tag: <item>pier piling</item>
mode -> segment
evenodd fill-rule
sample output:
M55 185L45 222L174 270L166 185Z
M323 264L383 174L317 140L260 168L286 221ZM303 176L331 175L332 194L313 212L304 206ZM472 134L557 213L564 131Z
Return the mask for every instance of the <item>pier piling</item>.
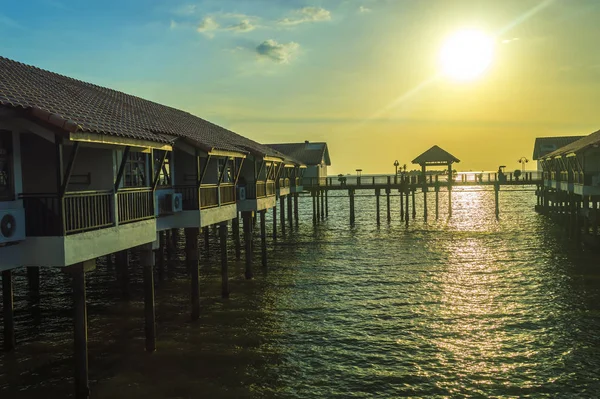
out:
M409 189L407 189L405 193L405 218L406 226L408 226L410 217L409 216Z
M240 240L239 223L239 214L236 213L236 217L232 221L232 226L233 234L235 249L236 259L239 260L241 259L241 244Z
M328 219L328 192L326 189L325 194L325 215Z
M499 184L495 184L494 187L495 205L495 214L497 218L499 215L499 192L500 188Z
M354 189L349 189L348 194L349 192L350 208L350 225L353 226L354 226L355 222L355 213L354 194Z
M164 265L165 261L164 256L165 234L163 231L160 231L158 235L159 235L159 247L156 249L154 254L155 258L155 264L157 265L158 273L158 277L159 281L164 281Z
M273 227L272 236L273 240L276 240L277 238L277 211L276 207L273 207Z
M29 292L32 297L39 297L40 283L40 271L39 267L27 267L27 275Z
M416 219L416 214L415 197L415 191L417 191L413 188L411 191L412 207L412 216L413 220Z
M154 273L154 254L150 244L141 247L140 258L140 262L143 269L144 291L144 304L145 326L145 348L147 352L154 352L156 349L156 334L155 311Z
M390 193L391 189L389 187L385 189L386 194L387 212L387 222L388 224L391 222L391 218L390 199Z
M244 237L245 251L245 279L253 279L252 260L252 222L253 212L249 211L244 211L246 212L242 212L243 224Z
M88 348L87 325L86 293L85 272L84 263L80 263L70 267L72 282L72 291L74 306L73 320L74 322L74 367L75 399L88 399L90 394L88 374Z
M404 221L404 198L403 193L401 189L399 189L398 192L399 192L400 202L400 220L403 221Z
M122 299L126 300L130 300L129 283L129 250L124 250L117 253L117 264L119 271L120 280L121 292Z
M293 227L293 220L292 201L292 194L288 194L286 200L287 198L287 216L290 229L294 228Z
M192 304L191 317L192 321L198 320L200 315L200 304L199 281L199 269L198 260L199 262L198 246L199 228L185 228L186 242L186 264L191 280L191 306Z
M437 184L435 187L435 209L436 221L439 217L439 187Z
M428 217L428 213L427 194L427 189L425 186L423 189L423 210L424 220L427 221Z
M206 227L202 230L204 230L204 238L205 250L205 254L207 258L209 257L210 241L210 232L208 227Z
M221 292L222 298L229 298L228 269L228 265L227 242L227 222L222 222L219 226L220 247L221 261L221 279L222 277ZM239 237L239 231L238 234Z
M265 221L266 214L266 210L264 210L259 212L260 214L260 225L261 247L261 252L262 266L265 267L267 266L267 256L266 233L266 219Z
M378 227L380 224L380 189L375 189L376 203L376 221Z
M3 314L3 325L4 351L9 352L15 349L16 344L14 322L14 310L13 287L12 270L2 270Z
M325 220L325 190L320 190L321 192L320 196L321 198L321 220Z
M317 216L316 193L313 189L313 191L311 191L312 203L312 208L313 224L316 224L317 220Z
M286 233L285 214L285 197L280 197L280 215L281 223L280 221L281 227L281 231L282 237L286 238L285 237Z
M316 190L315 192L316 198L316 217L317 221L320 221L321 219L321 211L320 190Z
M294 193L293 199L294 203L294 212L295 224L298 225L299 221L299 216L298 197L298 193Z

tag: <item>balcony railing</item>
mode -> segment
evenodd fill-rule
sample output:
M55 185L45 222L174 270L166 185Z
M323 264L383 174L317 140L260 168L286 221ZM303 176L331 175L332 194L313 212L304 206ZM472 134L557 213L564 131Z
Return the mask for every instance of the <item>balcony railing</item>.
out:
M278 181L278 187L281 188L289 188L290 186L290 179L288 178L280 178Z
M202 185L200 188L200 209L205 209L219 206L219 186L215 185Z
M23 194L19 196L23 201L26 219L26 236L59 236L90 231L115 225L113 210L113 191L84 191L66 193L62 199L55 193L47 193Z
M270 180L266 182L263 181L259 181L254 184L250 184L246 186L246 199L257 199L276 195L276 185L275 181Z
M266 182L266 196L275 196L276 194L276 190L275 181L272 181L270 180Z
M220 192L220 205L224 205L237 203L236 202L236 186L233 184L221 184L219 188Z
M302 178L298 177L297 177L292 180L293 187L294 186L301 186Z
M154 218L154 194L152 188L133 188L129 189L123 189L117 193L117 199L119 220L119 224L123 224Z

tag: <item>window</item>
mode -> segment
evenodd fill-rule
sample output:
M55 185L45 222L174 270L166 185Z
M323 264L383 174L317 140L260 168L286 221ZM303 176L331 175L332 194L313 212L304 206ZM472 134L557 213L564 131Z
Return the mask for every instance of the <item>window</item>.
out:
M13 200L14 198L13 187L12 162L12 132L0 131L0 200Z
M155 176L157 171L159 172L158 177L158 181L157 186L162 187L171 186L171 170L170 166L171 152L168 152L162 167L160 171L158 171L162 157L164 156L164 151L160 150L154 150L154 168Z
M229 159L218 159L217 166L217 179L219 179L224 166L226 162L226 164L223 177L221 182L224 183L229 183L233 182L233 171L234 169L233 160Z
M124 187L144 187L148 185L146 178L146 160L147 158L145 153L135 152L130 152L126 161L124 173Z

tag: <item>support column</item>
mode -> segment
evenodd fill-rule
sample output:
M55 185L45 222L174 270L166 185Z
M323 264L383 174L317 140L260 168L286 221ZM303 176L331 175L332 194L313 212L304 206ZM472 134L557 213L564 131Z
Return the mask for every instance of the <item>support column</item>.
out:
M403 221L404 221L404 198L403 191L399 189L398 192L399 192L400 204L400 220Z
M207 258L209 257L210 239L210 232L208 227L206 227L202 230L204 230L204 235L205 253Z
M376 203L376 222L379 227L380 224L380 189L375 189Z
M316 215L317 221L321 220L321 209L320 194L320 189L316 190Z
M39 267L27 267L27 273L29 293L31 297L35 298L39 298L40 288L40 271Z
M174 227L171 231L172 247L174 250L175 253L179 243L179 229L175 228Z
M236 217L232 221L232 226L233 234L235 249L236 259L239 260L241 259L241 244L240 240L239 223L239 215L240 214L236 213Z
M294 193L293 199L294 201L294 216L296 225L298 225L299 221L299 217L298 198L298 193Z
M285 199L284 197L280 197L280 216L281 222L280 220L281 228L281 232L283 237L285 237L286 233L285 216Z
M391 189L390 188L386 188L386 193L387 211L387 219L388 225L391 221L391 217L390 202L390 193Z
M426 222L428 218L427 193L428 188L424 186L423 191L423 209L424 219Z
M325 190L325 215L328 219L328 190Z
M313 219L313 223L314 225L317 221L317 212L316 197L316 193L313 189L313 191L311 191L312 202L312 206L313 212L312 211Z
M320 191L320 200L321 220L325 220L325 191L326 190L322 189Z
M412 204L412 216L413 220L416 219L416 213L415 196L416 188L414 188L411 190Z
M243 222L244 237L245 251L245 268L246 266L245 275L246 279L253 279L252 260L252 222L253 212L242 212Z
M74 304L74 311L73 315L74 325L74 366L75 396L76 399L88 399L90 394L88 376L88 349L87 326L86 291L84 263L80 263L71 267L72 277L72 292Z
M174 253L173 249L171 231L166 229L165 233L165 237L166 253L167 266L170 267L170 262L173 258ZM118 262L118 253L116 256Z
M222 222L219 227L220 246L221 262L222 292L222 298L229 298L228 270L228 265L227 242L227 222ZM238 229L238 239L239 237L239 227Z
M497 182L494 186L495 205L495 213L496 217L499 217L499 193L500 187L498 183Z
M14 325L14 308L13 289L12 270L4 270L2 273L2 282L3 304L3 327L4 351L8 352L14 350L16 345Z
M186 264L191 280L191 321L199 320L200 312L199 274L199 267L198 262L199 258L198 247L198 238L200 233L198 228L185 228L186 242Z
M435 188L435 207L436 221L439 217L439 186L436 185Z
M592 233L594 237L597 237L598 233L598 223L597 219L598 205L597 201L593 198L592 205L591 221L592 229Z
M449 217L452 216L452 188L450 184L448 187L448 213Z
M164 265L165 261L164 257L165 235L163 231L159 231L159 248L155 252L155 262L157 266L158 272L158 277L159 281L164 281Z
M410 201L409 198L409 194L410 188L408 188L405 193L405 218L406 226L408 226L410 217L409 214L409 205Z
M156 334L155 311L154 273L153 275L154 265L154 254L150 244L141 247L140 260L141 266L143 267L144 289L144 304L145 326L145 347L147 352L154 352L156 349Z
M265 267L267 266L267 257L266 234L266 210L262 211L260 211L260 224L261 246L261 250L262 266Z
M355 222L355 215L354 196L354 189L349 189L348 194L349 192L350 206L350 225L353 226L354 226Z
M273 207L273 229L272 236L273 240L276 240L277 238L277 208L275 207Z
M292 200L292 194L291 193L287 195L287 204L288 222L291 230L293 227L293 219Z
M129 283L129 250L124 250L117 253L117 262L119 271L120 279L121 291L122 299L126 300L130 300Z

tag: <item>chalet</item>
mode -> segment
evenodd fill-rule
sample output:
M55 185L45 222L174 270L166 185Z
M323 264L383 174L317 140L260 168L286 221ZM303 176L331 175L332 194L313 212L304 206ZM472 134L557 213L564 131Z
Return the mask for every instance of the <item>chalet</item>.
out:
M5 349L14 347L14 322L12 312L12 269L23 266L34 269L44 266L62 268L72 275L75 315L76 397L88 397L87 366L87 323L85 297L85 273L94 269L98 257L138 248L144 272L146 329L146 349L151 352L155 349L153 273L154 250L159 246L161 231L184 228L186 233L187 253L192 282L192 318L198 318L199 297L198 290L197 240L199 228L220 224L222 246L226 237L227 225L230 220L236 229L239 211L245 219L247 271L251 265L252 237L250 219L255 211L263 214L276 205L276 181L288 167L296 172L305 165L291 157L188 113L113 90L70 78L0 57L0 262L3 284ZM291 193L284 178L279 194L282 198ZM225 246L223 284L225 296L227 259Z
M323 142L312 142L306 141L302 143L267 144L272 148L297 160L306 166L306 170L299 170L300 173L292 178L302 178L302 186L308 187L318 185L325 185L327 174L327 167L331 165L327 143Z

